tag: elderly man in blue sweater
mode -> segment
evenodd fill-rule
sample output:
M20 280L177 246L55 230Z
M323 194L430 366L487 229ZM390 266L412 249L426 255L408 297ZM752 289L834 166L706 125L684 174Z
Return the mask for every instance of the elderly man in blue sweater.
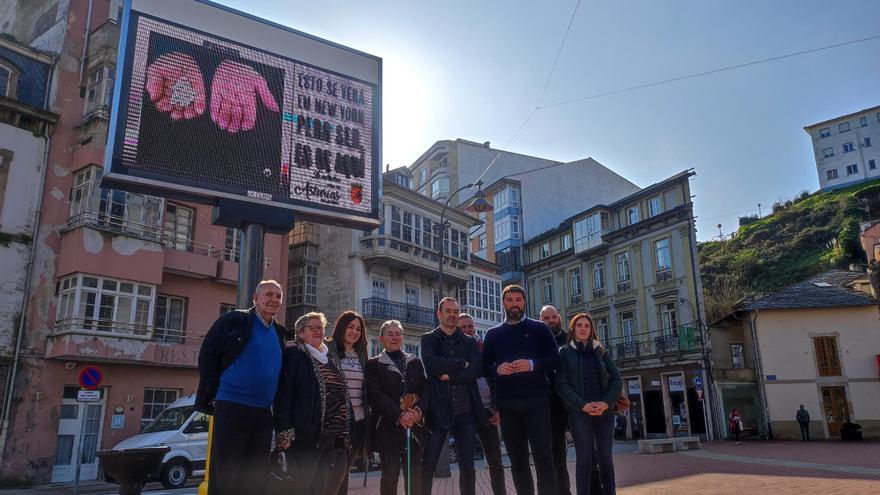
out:
M499 413L502 434L510 461L513 480L518 495L533 495L535 486L529 464L529 451L531 447L537 477L538 495L558 495L557 477L552 456L552 444L550 406L551 389L548 376L553 374L559 363L559 354L553 334L547 325L540 321L525 317L526 294L522 287L510 284L501 293L507 320L490 329L485 338L482 354L484 370L487 378L494 381L496 407Z

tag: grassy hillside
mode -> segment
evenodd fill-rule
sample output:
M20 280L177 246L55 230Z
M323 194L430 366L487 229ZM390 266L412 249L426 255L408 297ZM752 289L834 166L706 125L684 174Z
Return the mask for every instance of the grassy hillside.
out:
M747 217L740 219L740 227L733 237L727 240L699 243L699 258L706 302L707 319L711 322L726 314L736 302L751 294L772 292L831 267L844 267L853 262L863 262L866 257L859 244L859 221L880 216L880 179L829 192L803 193L796 199L773 205L773 213L763 218Z

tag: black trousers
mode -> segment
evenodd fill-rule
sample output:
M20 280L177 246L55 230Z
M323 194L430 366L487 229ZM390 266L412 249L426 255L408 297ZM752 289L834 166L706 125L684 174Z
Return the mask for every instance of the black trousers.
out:
M567 451L566 432L568 429L568 413L564 404L561 399L555 398L551 398L551 418L552 446L553 458L557 476L558 492L561 495L571 495L569 474L567 468Z
M264 492L269 470L269 457L271 449L273 423L271 410L253 407L227 401L218 401L215 406L212 444L211 449L209 483L209 495L260 495Z
M404 475L404 488L406 495L422 495L422 449L415 440L411 438L410 445L409 459L406 451L401 453L395 452L380 452L381 473L380 488L380 495L397 495L400 476L402 470ZM410 473L410 480L406 479L408 468Z
M517 495L533 495L535 486L530 470L529 454L530 447L536 471L538 495L558 495L558 488L555 465L553 461L552 448L550 410L548 397L513 401L497 401L501 424L501 430L511 465L511 471Z
M434 474L442 449L447 447L446 435L451 431L454 437L460 476L459 481L459 494L464 495L474 495L476 479L474 465L474 453L476 438L476 420L472 412L455 416L449 429L442 427L435 428L428 443L428 447L424 454L422 479L423 487L423 495L430 495L432 487Z
M477 426L477 434L480 440L489 470L492 491L493 495L506 495L506 487L504 470L500 445L500 435L497 426L489 424L484 426Z
M365 435L365 429L366 419L354 422L351 433L351 442L352 450L348 453L346 461L347 467L342 481L338 490L337 495L346 495L349 487L350 473L351 468L357 455L362 454L363 450ZM364 459L368 466L369 459Z
M576 457L576 479L577 495L599 495L593 490L594 482L593 478L594 454L598 455L598 463L604 495L615 495L616 487L612 455L613 441L613 424L614 416L608 411L602 415L598 416L592 416L577 412L570 412L570 424L572 435L575 441Z
M319 448L294 448L292 452L295 464L295 490L291 493L310 495L336 495L342 482L344 476L348 469L347 462L347 452L341 441Z
M809 441L810 439L809 424L808 422L799 422L800 431L802 436L802 440L805 441Z

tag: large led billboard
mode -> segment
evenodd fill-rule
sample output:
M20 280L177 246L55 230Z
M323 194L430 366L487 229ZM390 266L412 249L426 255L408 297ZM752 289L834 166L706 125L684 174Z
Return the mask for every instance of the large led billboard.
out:
M380 183L381 115L381 59L201 0L128 0L125 7L105 173L106 185L201 201L234 200L293 210L298 218L357 227L372 227L378 224L378 198Z

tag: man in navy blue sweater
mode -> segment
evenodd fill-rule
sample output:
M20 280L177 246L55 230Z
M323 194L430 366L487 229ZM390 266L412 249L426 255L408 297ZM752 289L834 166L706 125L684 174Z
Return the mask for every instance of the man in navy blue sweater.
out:
M529 451L531 447L537 478L538 495L558 495L557 477L552 454L550 403L551 388L548 376L554 372L559 363L558 349L552 332L543 322L525 317L525 291L521 286L509 285L501 292L507 321L489 329L484 342L482 359L486 376L494 382L496 408L499 412L502 434L510 461L513 480L518 495L533 495L535 486L530 470Z

